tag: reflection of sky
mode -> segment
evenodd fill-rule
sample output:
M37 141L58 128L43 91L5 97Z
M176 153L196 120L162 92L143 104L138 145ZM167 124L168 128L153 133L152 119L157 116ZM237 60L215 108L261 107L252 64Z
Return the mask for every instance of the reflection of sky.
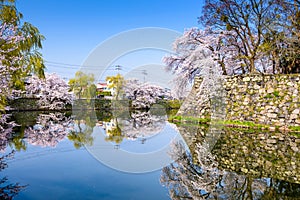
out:
M13 200L40 199L91 199L112 200L135 199L142 199L146 200L159 199L163 200L169 199L167 189L160 185L159 180L161 172L159 171L143 174L133 174L123 173L112 169L105 166L95 159L83 148L78 150L74 149L72 142L65 140L58 144L57 148L42 148L29 145L26 152L17 152L14 160L8 162L8 168L0 172L2 176L7 176L11 183L18 182L22 185L28 184L27 188L16 196Z
M154 136L149 138L149 146L140 145L136 142L131 143L127 140L124 149L121 142L120 148L116 148L115 143L105 141L106 136L104 128L98 127L94 127L94 130L92 136L94 139L92 146L86 146L87 150L98 160L106 165L118 170L126 172L135 173L142 173L155 171L165 166L169 165L173 161L169 154L171 150L173 142L178 141L183 141L184 143L182 136L174 129L173 131L170 125L166 126L170 128L164 129L163 134L158 134ZM147 143L147 140L144 142Z
M143 145L142 140L142 138L138 138L137 140L128 140L124 139L124 140L120 145L120 149L130 152L135 153L147 153L155 151L159 151L158 150L166 147L179 133L172 128L167 124L161 132L151 137L147 138L146 139Z

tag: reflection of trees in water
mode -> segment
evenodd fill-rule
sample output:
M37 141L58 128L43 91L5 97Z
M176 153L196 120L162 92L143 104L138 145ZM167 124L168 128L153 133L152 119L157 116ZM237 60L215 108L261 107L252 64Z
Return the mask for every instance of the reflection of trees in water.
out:
M116 117L115 119L111 119L110 121L111 122L106 122L106 128L105 126L106 132L106 136L105 140L107 141L114 142L117 144L121 143L123 140L124 136L120 127L119 126L118 120ZM110 124L110 127L107 126L108 123Z
M181 143L174 144L172 155L176 162L162 169L161 183L168 188L172 199L280 199L290 197L300 197L300 185L279 180L268 178L255 179L250 176L240 175L234 172L226 172L218 169L218 164L211 153L207 151L206 145L197 145L196 149L200 165L195 165L190 154Z
M166 117L165 115L159 116L161 115L154 115L149 111L135 111L130 113L130 117L129 115L128 118L121 117L123 118L115 118L108 122L104 123L106 130L107 137L106 140L111 141L118 143L116 144L121 143L124 138L132 140L140 139L144 139L153 136L158 133L164 128L165 124Z
M73 121L71 118L67 117L62 113L58 113L41 114L37 117L37 121L35 126L26 128L24 132L24 136L29 144L41 146L43 147L50 146L54 147L55 146L68 135L71 130L73 130L73 129L72 125Z
M6 126L1 126L0 128L6 128L0 135L0 150L4 151L8 144L15 150L26 150L27 144L36 145L44 147L54 147L61 141L67 137L71 141L73 142L75 147L79 148L85 145L92 145L94 139L92 136L93 130L97 122L99 122L93 110L74 110L71 117L67 116L66 113L54 112L56 113L41 113L31 112L17 113L17 122L21 125L14 129L15 123L11 122L6 124ZM124 138L133 140L140 139L144 139L159 133L163 128L165 124L166 116L159 113L154 113L150 111L145 112L141 111L136 111L131 113L127 113L126 116L122 115L114 119L110 111L107 113L103 112L102 116L106 116L102 119L111 120L107 122L103 120L102 124L110 123L115 125L106 130L107 136L106 140L114 142L118 144L122 142Z
M73 128L72 125L73 121L70 117L66 117L65 113L55 112L57 113L38 114L34 120L33 125L29 125L21 123L20 125L16 125L16 123L12 122L6 123L5 131L1 132L0 137L0 150L4 152L8 144L14 149L19 151L22 150L26 150L27 146L26 147L26 142L30 144L44 147L49 146L54 147L62 140L66 137ZM27 116L26 113L23 115ZM31 118L27 120L32 120Z
M73 142L75 147L79 148L84 145L92 145L93 141L92 132L93 132L93 128L96 124L97 120L95 117L91 117L91 111L79 111L74 113L76 116L70 116L65 113L58 112L48 113L42 113L30 112L18 113L17 123L21 125L16 126L15 122L7 122L2 124L0 119L1 128L3 129L0 135L0 151L4 151L8 144L15 150L26 150L28 144L40 146L45 147L52 147L56 146L59 142L66 138L66 137ZM30 121L30 123L26 122Z
M7 200L12 199L22 190L28 186L25 185L21 185L18 183L9 183L7 177L1 177L0 180L0 199ZM7 162L7 160L12 158L13 157L15 152L13 150L12 152L8 154L1 157L0 158L0 171L1 171L8 167L6 160Z
M139 138L150 137L158 133L164 128L165 124L166 116L164 115L154 115L149 111L145 112L141 111L135 111L131 113L131 117L127 119L123 119L120 123L121 128L123 133L127 138L134 139Z
M74 143L74 148L79 148L85 145L92 145L93 143L94 138L92 137L93 129L96 124L97 120L96 116L93 115L94 110L76 110L78 111L73 111L73 115L74 121L73 120L74 125L74 129L68 134L68 139Z
M93 130L93 126L89 126L89 120L75 120L74 123L74 130L70 132L69 136L68 134L68 139L74 143L74 147L78 149L79 148L85 145L92 145L93 143L93 139L92 134Z
M170 195L172 199L199 199L209 197L213 193L215 186L221 183L222 177L222 173L216 167L217 164L214 160L212 155L204 149L200 149L201 153L202 160L203 166L199 166L193 163L192 157L186 150L182 143L174 143L172 150L171 155L175 162L166 167L162 169L161 183L169 188Z
M12 132L13 128L17 125L13 122L8 122L9 116L9 115L0 113L0 151L4 151L6 148L9 141L12 137Z

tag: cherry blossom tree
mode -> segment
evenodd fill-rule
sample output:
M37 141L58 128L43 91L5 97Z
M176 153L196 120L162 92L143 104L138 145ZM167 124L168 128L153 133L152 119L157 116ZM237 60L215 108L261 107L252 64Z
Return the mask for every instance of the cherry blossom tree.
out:
M178 93L182 93L189 84L193 82L195 77L201 77L202 81L199 89L195 95L199 104L203 105L213 99L217 100L218 99L222 100L220 91L224 74L234 74L240 72L241 61L237 57L234 50L233 50L227 46L228 40L232 35L230 31L221 33L219 32L215 32L210 29L201 30L197 28L193 28L186 31L183 36L177 39L174 43L174 49L176 54L164 57L164 61L167 65L167 70L171 71L177 76L174 80L176 86L175 89Z
M132 100L132 107L136 109L148 109L150 108L152 104L156 103L158 99L162 99L164 95L166 95L164 90L162 87L154 85L147 83L142 84L137 80L127 80L125 86L125 93L126 97Z
M219 34L209 29L202 30L197 28L192 28L184 32L182 37L179 38L173 43L175 54L166 56L163 60L167 66L166 70L173 72L177 77L173 80L176 86L174 90L178 93L183 93L188 85L193 82L194 78L197 76L208 77L203 83L206 84L211 80L215 80L211 75L233 74L238 69L240 64L239 60L235 59L234 51L226 47L226 41L228 33Z
M69 87L67 83L57 75L55 74L46 74L45 80L41 79L36 76L33 76L27 79L29 84L26 87L26 97L32 97L39 98L38 103L41 108L53 110L58 109L64 109L67 104L72 104L73 96L67 91L69 91Z
M299 12L300 2L297 0L251 0L247 1L243 0L207 0L204 5L202 14L199 18L199 22L203 24L205 27L210 26L213 30L226 31L230 31L235 34L235 38L231 44L235 49L243 63L243 68L246 73L253 73L257 71L272 73L300 73L299 48ZM237 41L240 45L238 46L234 45ZM268 66L265 65L267 61Z

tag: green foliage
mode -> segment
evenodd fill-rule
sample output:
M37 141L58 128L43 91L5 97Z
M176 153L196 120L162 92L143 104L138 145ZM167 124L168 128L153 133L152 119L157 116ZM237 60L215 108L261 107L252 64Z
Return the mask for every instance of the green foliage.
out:
M104 122L110 122L113 116L112 112L107 110L96 110L96 115L98 120Z
M167 100L166 102L168 106L167 108L170 109L179 109L182 103L182 101L180 100L174 99L176 100Z
M0 11L1 9L0 15L1 23L7 23L15 25L15 26L19 24L17 23L20 23L20 19L24 18L23 17L23 15L19 12L17 10L15 6L14 7L15 1L16 0L1 0L0 3Z
M123 140L124 136L123 137L122 132L119 126L117 125L116 127L110 130L107 130L107 135L108 135L105 139L106 141L115 142L116 144L120 144Z
M1 95L0 96L0 115L1 117L1 112L4 112L5 110L6 100L5 96Z
M92 74L85 74L84 72L80 71L76 72L76 73L74 78L69 80L69 82L70 90L73 91L77 98L82 99L80 98L85 98L90 99L95 97L96 95L96 86L94 83L94 75Z
M9 99L8 104L11 108L21 111L32 110L38 110L39 108L38 103L38 99L34 98L20 98L16 99L10 100Z
M95 99L94 102L94 106L96 110L104 111L104 110L106 111L110 109L111 109L111 100L109 99Z
M44 71L45 67L40 50L42 47L42 41L46 38L40 34L38 28L27 22L21 23L21 20L23 16L17 9L15 6L15 0L4 0L0 2L0 18L1 24L14 25L17 29L16 34L25 38L21 42L13 44L1 43L1 49L4 50L10 49L14 44L15 49L6 53L5 57L6 61L2 64L9 64L14 67L18 69L12 73L13 85L18 89L24 89L24 81L27 76L33 73L37 75L41 78L44 78ZM11 60L15 57L20 57L23 59L19 61Z
M278 98L279 96L279 91L274 91L274 92L266 94L264 97L264 98L269 99L274 98Z
M110 76L106 77L106 81L108 81L108 88L113 89L115 90L115 94L114 95L116 100L120 99L119 98L119 97L123 91L123 88L125 84L125 80L123 76L120 74L115 75L117 76Z
M101 91L96 93L98 94L96 95L105 96L112 96L111 92L109 91Z

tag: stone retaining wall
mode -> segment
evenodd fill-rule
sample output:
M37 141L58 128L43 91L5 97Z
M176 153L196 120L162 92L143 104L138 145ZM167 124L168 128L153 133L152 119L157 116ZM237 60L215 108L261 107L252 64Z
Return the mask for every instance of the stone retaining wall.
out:
M224 91L225 96L223 104L224 108L225 119L230 120L249 121L261 124L265 124L273 126L300 126L300 74L280 75L272 75L255 74L251 75L229 76L224 76L223 82L220 87L220 91ZM212 101L202 104L198 102L199 93L201 96L200 85L202 81L200 78L196 78L191 92L187 99L183 104L177 115L194 116L204 118L211 116L211 107Z

